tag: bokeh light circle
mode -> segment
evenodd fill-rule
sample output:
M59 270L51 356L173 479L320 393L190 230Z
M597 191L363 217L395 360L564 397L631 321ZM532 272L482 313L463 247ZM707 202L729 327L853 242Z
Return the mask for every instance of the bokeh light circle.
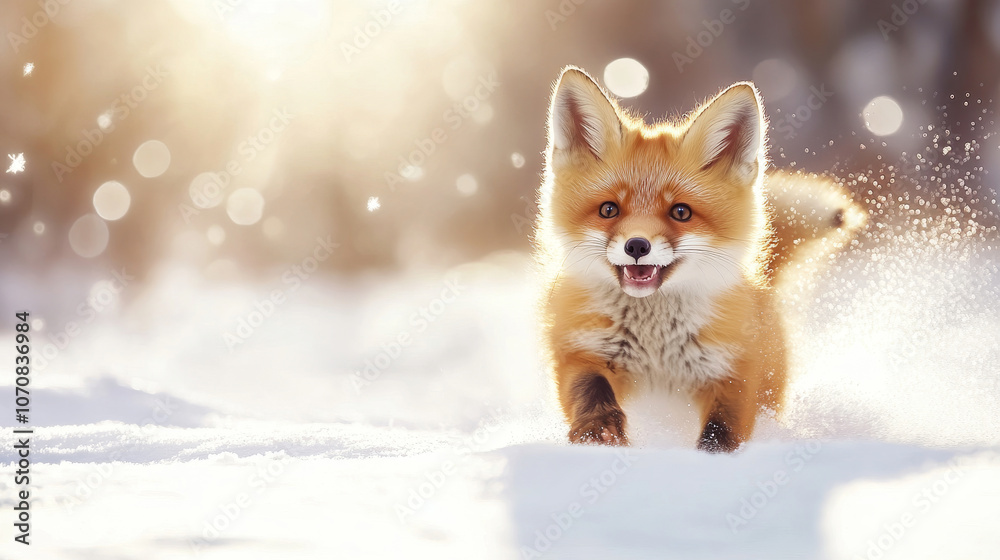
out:
M189 195L194 205L200 208L212 208L219 205L224 200L224 187L218 174L211 172L203 172L194 177L189 185Z
M782 59L776 58L764 59L754 67L752 77L754 83L771 102L785 97L793 91L797 83L797 74L792 65Z
M265 202L263 197L257 190L250 188L242 188L233 192L228 198L226 210L228 215L233 222L238 225L252 225L258 222L262 218Z
M96 191L93 196L93 205L97 214L103 219L111 221L117 220L121 218L126 214L130 207L131 197L126 187L117 181L108 181L101 185Z
M630 58L620 58L608 64L604 71L604 83L611 92L620 97L627 98L638 96L647 89L649 82L649 74L647 69L637 60Z
M459 193L464 196L473 196L478 190L478 183L474 176L470 174L463 174L456 179L456 187Z
M221 245L226 240L226 232L220 225L211 225L206 232L206 238L212 245L217 246Z
M78 255L84 258L93 258L103 253L108 245L109 237L109 231L105 222L95 214L86 214L76 220L69 230L68 238L72 250Z
M113 119L113 115L111 111L106 111L98 116L97 121L98 126L103 130L108 131L112 126L114 124Z
M862 112L865 124L869 131L878 136L886 136L895 133L901 126L903 119L903 113L901 107L893 98L886 96L880 96L871 100Z
M163 174L168 169L171 159L170 149L162 142L157 140L150 140L140 145L133 154L133 164L141 176L148 178L154 178Z
M284 234L285 228L284 222L279 218L272 216L265 219L262 224L262 229L264 234L268 239L275 240L280 238Z

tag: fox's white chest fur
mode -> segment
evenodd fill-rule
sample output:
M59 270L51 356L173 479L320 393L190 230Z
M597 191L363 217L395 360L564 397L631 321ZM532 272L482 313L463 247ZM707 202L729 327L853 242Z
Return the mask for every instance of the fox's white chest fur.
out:
M724 348L704 344L698 340L698 334L713 316L712 300L705 295L696 293L662 290L647 298L634 298L614 289L595 294L594 305L611 319L613 325L609 328L581 333L577 340L581 346L607 359L612 370L628 372L633 379L639 392L680 392L689 393L707 383L725 378L730 374L732 355Z

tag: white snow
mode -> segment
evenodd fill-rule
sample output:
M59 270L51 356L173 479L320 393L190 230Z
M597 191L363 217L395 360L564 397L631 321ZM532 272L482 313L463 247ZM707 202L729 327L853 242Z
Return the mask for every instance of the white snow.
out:
M995 298L996 276L984 256L942 262L931 250L916 253L885 247L839 264L810 297L804 326L796 332L798 376L785 423L764 422L758 438L734 455L708 455L678 444L654 444L623 450L569 445L538 358L531 278L525 256L506 253L451 270L339 280L315 276L291 293L279 274L255 287L210 281L182 268L164 268L146 289L131 283L94 320L48 314L35 348L74 318L83 325L45 369L33 374L31 550L12 542L13 449L4 444L0 486L1 558L446 558L853 559L988 558L1000 550L1000 474L997 362L1000 319ZM234 334L276 287L288 292L241 344L229 349L224 333ZM37 314L48 300L82 303L88 293L58 295L6 281ZM1 377L4 429L10 434L13 374ZM0 337L0 363L14 363L10 331ZM942 274L958 287L935 289ZM372 363L371 380L355 375ZM980 299L954 299L955 291Z

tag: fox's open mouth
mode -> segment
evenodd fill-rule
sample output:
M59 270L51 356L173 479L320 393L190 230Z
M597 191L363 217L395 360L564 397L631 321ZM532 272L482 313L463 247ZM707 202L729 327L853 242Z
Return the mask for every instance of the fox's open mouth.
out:
M622 267L624 277L629 280L636 282L651 282L654 276L660 273L663 267L655 265L629 265Z
M620 283L623 289L627 291L632 291L651 292L657 290L663 283L675 267L677 260L668 265L632 265L616 266Z

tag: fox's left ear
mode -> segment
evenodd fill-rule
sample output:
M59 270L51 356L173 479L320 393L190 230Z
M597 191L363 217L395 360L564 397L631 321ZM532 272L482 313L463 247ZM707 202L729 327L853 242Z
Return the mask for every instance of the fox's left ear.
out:
M735 174L740 180L752 182L756 180L766 158L765 122L759 97L752 83L744 82L733 85L720 94L695 115L684 137L684 148L692 153L703 169L720 169L728 174Z

